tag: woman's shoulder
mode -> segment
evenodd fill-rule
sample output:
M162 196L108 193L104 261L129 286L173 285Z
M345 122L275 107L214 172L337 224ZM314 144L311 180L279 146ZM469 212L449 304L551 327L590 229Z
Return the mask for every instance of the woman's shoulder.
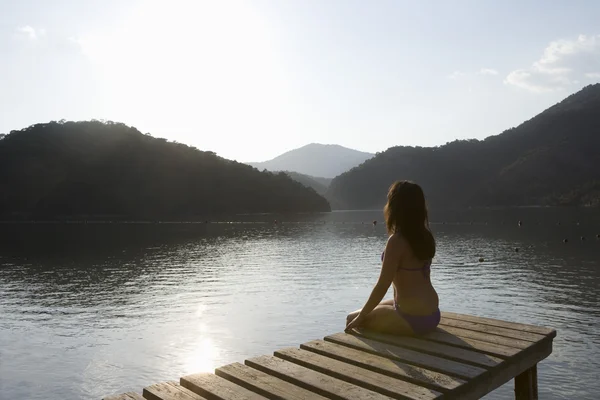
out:
M387 246L392 246L396 247L400 249L405 249L408 244L407 240L398 232L397 232L395 233L394 233L388 237Z

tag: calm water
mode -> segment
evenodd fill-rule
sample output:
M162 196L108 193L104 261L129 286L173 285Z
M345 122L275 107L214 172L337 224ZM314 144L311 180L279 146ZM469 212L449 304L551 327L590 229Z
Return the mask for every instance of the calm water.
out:
M384 227L369 222L382 217L377 211L276 217L284 223L272 224L273 216L238 217L232 224L18 225L0 224L0 399L99 399L104 395L131 390L140 391L143 386L267 353L281 347L292 346L342 330L346 313L363 305L379 272L379 258L386 239ZM444 309L551 326L558 330L553 355L539 366L539 397L546 399L597 399L600 388L598 373L600 366L600 244L600 218L598 210L525 209L474 211L432 216L438 247L432 275ZM512 397L512 382L485 398L498 399Z

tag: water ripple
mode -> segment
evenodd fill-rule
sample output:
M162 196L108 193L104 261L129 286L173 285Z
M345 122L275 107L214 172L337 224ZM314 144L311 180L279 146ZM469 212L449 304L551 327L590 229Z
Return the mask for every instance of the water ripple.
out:
M142 386L270 352L278 347L291 346L340 330L346 313L363 305L379 272L379 256L386 241L385 227L368 222L382 217L375 213L334 213L302 217L275 225L252 215L226 224L167 224L80 226L58 227L28 227L28 231L10 232L9 238L20 237L20 246L0 246L0 397L25 398L97 399L107 394L132 390L140 392ZM600 337L600 240L563 244L562 237L594 237L593 230L600 225L597 219L563 216L551 217L543 209L529 219L521 214L513 219L526 221L522 228L502 223L490 215L434 224L439 249L432 268L432 279L439 292L443 309L549 326L558 330L553 354L539 366L539 397L551 399L593 399L600 390L597 378ZM485 398L498 399L513 396L510 383ZM564 221L559 227L551 219Z

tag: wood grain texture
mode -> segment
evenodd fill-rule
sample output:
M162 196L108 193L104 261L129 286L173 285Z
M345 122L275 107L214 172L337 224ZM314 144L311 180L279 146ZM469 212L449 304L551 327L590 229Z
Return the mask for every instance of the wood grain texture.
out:
M466 381L461 379L423 368L369 353L333 343L321 340L317 340L300 345L301 349L314 352L341 361L410 382L441 392L446 392L454 390L463 385Z
M274 376L240 363L233 363L216 369L215 374L270 399L301 400L308 399L323 400L327 398L293 384Z
M531 368L520 374L515 377L515 396L516 400L538 400L537 372L537 365Z
M276 351L275 356L350 383L391 397L397 399L423 400L438 399L441 397L441 393L406 381L401 380L350 364L318 354L301 349L291 348Z
M448 375L463 379L472 379L483 374L489 373L486 369L454 361L439 357L392 345L363 337L342 333L326 336L324 340L379 355L396 360L404 362Z
M546 336L556 337L556 330L545 327L520 323L512 322L491 318L474 316L465 314L461 314L449 312L442 312L442 317L448 319L454 319L464 321L475 322L479 324L483 324L493 326L506 328L523 332L528 332Z
M386 343L415 350L419 352L436 356L463 363L486 368L492 368L497 366L504 361L501 358L469 349L460 348L442 343L436 343L419 338L389 335L360 330L359 329L358 334L364 337ZM482 347L486 345L483 342L478 345Z
M440 325L434 332L422 336L423 338L442 342L455 345L461 347L461 341L467 342L468 339L489 343L511 348L515 353L532 345L532 342L523 340L485 333L444 325Z
M209 400L254 400L265 399L265 397L258 394L216 375L209 373L203 373L182 377L180 381L180 385L203 397Z
M176 382L166 382L164 383L154 384L143 389L143 397L147 400L204 400L205 398L200 396L181 386Z
M488 334L523 340L531 342L537 342L547 337L548 336L524 331L519 331L511 328L499 327L475 322L452 319L442 317L440 324L441 327L449 326Z
M343 400L359 399L364 400L376 400L391 399L391 397L384 395L327 375L285 360L271 356L261 356L246 360L246 364L250 366L306 389L332 399Z

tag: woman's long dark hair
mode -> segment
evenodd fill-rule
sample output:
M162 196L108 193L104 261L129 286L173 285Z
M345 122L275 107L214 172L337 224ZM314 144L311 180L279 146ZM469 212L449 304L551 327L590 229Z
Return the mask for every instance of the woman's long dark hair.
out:
M415 256L421 260L428 260L434 258L436 247L435 240L429 228L428 213L424 194L422 189L418 184L405 180L398 181L391 185L387 198L387 203L384 208L384 212L388 234L400 233L408 242Z

